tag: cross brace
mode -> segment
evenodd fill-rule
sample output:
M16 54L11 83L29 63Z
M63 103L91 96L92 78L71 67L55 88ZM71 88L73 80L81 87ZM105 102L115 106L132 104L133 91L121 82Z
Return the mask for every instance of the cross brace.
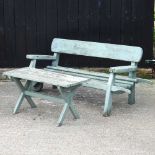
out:
M63 88L58 86L59 94L60 92L61 97L57 97L51 96L37 92L35 92L31 90L31 85L34 83L31 81L26 81L25 85L22 84L19 78L12 78L15 82L21 92L21 93L18 99L15 107L13 112L14 114L18 113L21 105L24 99L25 98L28 102L30 104L31 108L35 108L36 106L34 102L31 97L36 97L47 100L54 101L59 101L63 103L64 103L63 109L60 115L57 124L58 122L58 126L61 126L63 123L65 117L68 111L69 110L70 110L75 120L79 118L79 114L76 109L73 103L73 98L75 91L80 85L79 83L79 85L67 88Z

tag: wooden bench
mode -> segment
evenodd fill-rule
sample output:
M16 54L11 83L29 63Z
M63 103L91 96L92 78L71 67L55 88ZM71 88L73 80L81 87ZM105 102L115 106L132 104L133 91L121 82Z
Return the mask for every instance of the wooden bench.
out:
M53 71L60 73L82 77L92 79L87 82L83 83L83 86L95 88L107 91L105 97L103 115L105 116L109 116L111 112L112 104L112 94L115 93L128 93L128 103L130 104L134 104L135 102L135 84L143 80L139 78L136 78L136 74L138 63L141 60L143 52L142 48L138 47L121 45L110 44L104 43L90 42L74 40L63 39L55 38L52 43L51 47L51 51L54 52L54 56L49 56L43 55L45 56L37 55L27 55L27 58L32 60L30 65L31 67L35 67L36 65L36 61L39 60L45 59L50 60L52 60L52 65L46 67L46 70ZM78 69L71 68L60 66L59 63L60 55L62 54L66 54L79 55L93 57L104 58L124 61L129 62L129 65L125 66L111 67L109 70L109 74L96 72L91 72ZM117 75L121 73L128 73L128 77Z
M20 107L24 99L25 98L28 102L32 108L35 108L36 106L31 97L36 97L47 100L58 102L63 102L64 106L62 111L58 120L58 126L61 126L64 120L64 118L69 108L75 119L79 118L79 115L75 108L74 104L73 103L73 98L75 90L84 82L88 80L89 79L81 77L77 77L70 75L65 75L61 73L57 73L52 71L46 71L42 69L37 69L29 67L26 68L23 68L10 71L2 73L5 75L11 77L12 80L14 80L21 92L21 93L18 99L14 110L14 114L18 113ZM33 82L37 82L51 84L57 86L58 89L60 93L60 96L55 97L53 96L37 92L32 91L31 86ZM26 80L26 82L24 86L21 81L22 79Z

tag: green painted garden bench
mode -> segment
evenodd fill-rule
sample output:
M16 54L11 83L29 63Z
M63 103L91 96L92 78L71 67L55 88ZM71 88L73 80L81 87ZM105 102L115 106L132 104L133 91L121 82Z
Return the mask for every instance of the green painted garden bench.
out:
M37 59L38 60L52 60L52 65L45 68L45 70L52 71L65 74L77 76L92 79L88 81L83 83L83 86L88 87L96 88L98 89L105 90L105 101L103 101L104 105L103 114L105 116L109 116L111 112L112 104L112 94L115 93L128 93L128 103L130 104L134 104L135 102L135 85L136 83L146 81L144 80L136 77L136 74L138 63L141 60L143 52L142 48L133 46L118 45L112 44L92 42L73 40L55 38L52 43L51 46L51 51L55 53L54 54L53 56L43 55L27 55L27 59L31 59L31 63L30 65L31 67L35 67ZM61 54L66 54L79 55L93 57L104 58L129 62L129 65L125 66L123 66L111 67L109 70L109 74L96 72L84 71L84 70L65 67L59 65L59 59ZM117 75L121 73L128 73L128 76L123 76Z

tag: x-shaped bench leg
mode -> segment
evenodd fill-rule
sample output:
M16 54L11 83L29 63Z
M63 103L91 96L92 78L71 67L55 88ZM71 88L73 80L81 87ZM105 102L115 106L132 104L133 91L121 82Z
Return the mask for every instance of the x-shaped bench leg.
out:
M76 109L73 103L73 99L74 93L77 87L80 87L78 86L76 87L73 87L69 89L63 89L65 88L58 87L58 89L61 95L65 102L63 109L58 120L58 126L61 126L67 113L68 109L70 110L75 120L76 119L80 118L79 115L79 114Z
M30 89L31 81L26 81L25 86L23 86L23 85L20 80L21 79L15 78L13 78L13 79L18 87L20 89L21 93L18 99L15 107L13 113L15 114L19 112L19 109L25 97L26 99L30 105L32 109L33 108L36 108L36 106L34 102L33 101L30 96L26 96L24 92L25 92L25 91Z
M108 117L106 116L110 116L111 112L112 104L112 91L111 91L115 78L115 74L111 73L109 78L106 92L105 101L103 113L103 116Z

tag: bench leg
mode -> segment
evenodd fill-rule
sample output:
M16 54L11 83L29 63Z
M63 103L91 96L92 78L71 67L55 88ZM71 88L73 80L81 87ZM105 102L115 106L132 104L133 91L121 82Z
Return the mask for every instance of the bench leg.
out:
M112 91L111 91L113 83L114 83L115 78L115 74L111 73L109 78L106 92L105 101L104 107L103 116L108 117L106 116L110 116L111 112L112 104Z
M17 101L14 109L13 114L17 114L22 103L24 99L25 95L22 93L21 93Z
M106 93L105 100L104 109L103 116L108 117L106 116L110 116L111 112L112 102L112 94L111 90L107 90Z
M24 93L25 91L30 89L31 82L30 81L26 81L26 82L25 86L23 86L20 80L16 78L13 78L13 79L17 85L21 92L21 93L18 99L15 107L13 113L15 114L19 112L19 109L25 97L26 99L30 105L32 109L33 108L36 108L36 106L34 102L33 101L30 96L26 96Z
M73 100L74 92L77 87L75 87L72 89L67 90L63 88L61 88L59 87L58 89L61 95L65 102L64 106L59 118L57 124L58 122L58 126L61 126L63 123L65 117L68 111L69 110L70 110L74 118L74 119L78 119L79 118L79 114L76 109L73 103Z
M57 123L58 123L58 126L61 126L63 123L65 116L66 115L69 108L69 104L67 103L65 103L62 111L60 115Z
M135 83L131 88L131 94L128 95L128 104L131 104L129 105L135 104Z
M135 83L134 83L130 90L131 90L131 94L128 95L128 104L133 105L131 104L135 104ZM129 72L129 77L132 78L136 78L136 72Z
M79 119L80 118L79 114L76 109L74 105L76 105L72 102L69 107L69 108L71 112L74 117L74 119Z

